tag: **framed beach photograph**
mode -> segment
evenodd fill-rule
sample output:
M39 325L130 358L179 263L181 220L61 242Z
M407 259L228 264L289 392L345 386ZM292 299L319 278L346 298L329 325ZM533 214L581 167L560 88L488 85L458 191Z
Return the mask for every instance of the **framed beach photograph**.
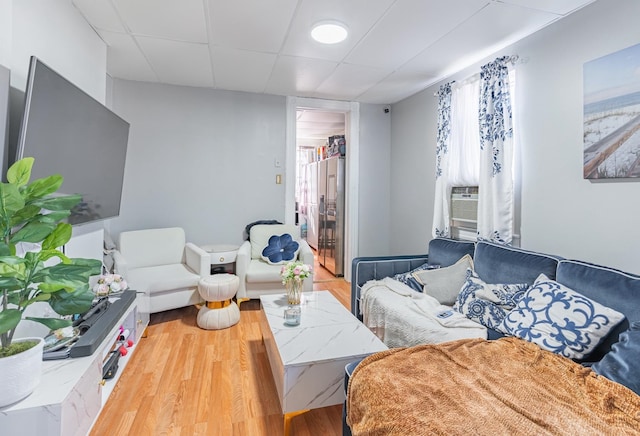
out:
M584 179L636 178L640 176L640 43L614 53L595 59L584 64L583 141L584 145L583 164Z

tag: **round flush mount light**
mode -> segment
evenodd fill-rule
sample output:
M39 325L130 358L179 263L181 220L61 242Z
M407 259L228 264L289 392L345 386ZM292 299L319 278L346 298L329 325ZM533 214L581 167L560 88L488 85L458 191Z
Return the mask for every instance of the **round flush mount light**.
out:
M312 38L318 42L325 44L335 44L343 41L347 38L348 32L345 25L336 21L323 21L314 25L311 31Z

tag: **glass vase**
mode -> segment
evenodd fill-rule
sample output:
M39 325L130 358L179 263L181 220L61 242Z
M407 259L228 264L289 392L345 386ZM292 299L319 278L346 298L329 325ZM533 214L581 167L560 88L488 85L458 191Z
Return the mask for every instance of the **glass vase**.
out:
M299 305L301 296L303 281L299 279L291 279L285 282L288 304L291 305Z

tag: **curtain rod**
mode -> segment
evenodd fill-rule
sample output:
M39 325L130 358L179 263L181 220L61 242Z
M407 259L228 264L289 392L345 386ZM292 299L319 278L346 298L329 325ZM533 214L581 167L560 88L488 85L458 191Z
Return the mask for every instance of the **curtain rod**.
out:
M525 61L523 58L521 61L519 55L515 54L517 55L512 55L508 56L506 62L512 64L510 65L515 65L519 63L524 63ZM432 95L436 96L438 95L438 91L437 91ZM451 83L455 83L455 80L450 82Z

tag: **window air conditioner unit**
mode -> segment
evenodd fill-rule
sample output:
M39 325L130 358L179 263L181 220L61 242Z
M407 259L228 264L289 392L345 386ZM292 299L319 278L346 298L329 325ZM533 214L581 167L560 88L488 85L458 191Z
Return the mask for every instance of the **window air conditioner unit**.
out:
M472 240L476 240L478 203L478 186L470 187L453 187L452 190L450 206L451 204L451 229L452 235L455 239Z

